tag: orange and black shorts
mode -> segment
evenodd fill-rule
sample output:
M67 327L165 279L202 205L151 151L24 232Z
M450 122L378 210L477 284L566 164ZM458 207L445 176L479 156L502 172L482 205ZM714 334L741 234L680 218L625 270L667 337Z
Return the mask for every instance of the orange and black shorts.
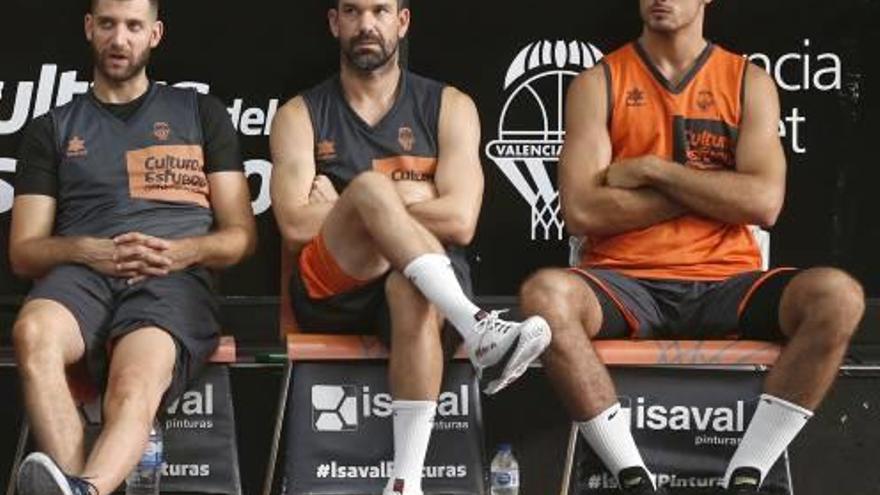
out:
M781 341L785 339L779 325L779 305L785 286L801 271L791 268L781 268L769 271L750 271L719 281L662 280L633 278L612 270L572 268L573 272L581 276L597 296L603 312L603 322L598 338L685 339L740 338L765 341Z
M289 283L290 303L299 329L304 332L351 334L376 334L386 345L390 343L390 317L385 296L385 282L387 274L372 280L358 280L345 273L327 249L320 234L303 248L295 265ZM471 293L470 269L462 251L454 247L448 251L456 276L467 294Z

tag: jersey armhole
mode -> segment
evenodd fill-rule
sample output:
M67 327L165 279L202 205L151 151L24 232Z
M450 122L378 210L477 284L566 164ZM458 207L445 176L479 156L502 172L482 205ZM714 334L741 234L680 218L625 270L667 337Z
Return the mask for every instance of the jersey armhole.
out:
M743 65L740 84L739 99L739 112L737 126L740 127L742 123L745 112L745 96L747 75L749 68L750 63L747 59Z
M199 134L199 140L202 144L203 151L207 145L207 141L201 102L199 94L195 89L192 88L190 96L189 94L191 104L194 110L195 111L191 114L195 116L195 120ZM204 96L207 98L210 96L206 95Z
M611 70L606 61L602 60L599 63L602 68L605 79L606 93L606 125L610 130L613 114L613 104L614 100L612 82Z
M302 98L303 103L308 115L312 129L313 139L313 144L317 145L319 139L319 135L316 117L316 113L312 107L312 104L306 94L307 93L303 93L298 96Z

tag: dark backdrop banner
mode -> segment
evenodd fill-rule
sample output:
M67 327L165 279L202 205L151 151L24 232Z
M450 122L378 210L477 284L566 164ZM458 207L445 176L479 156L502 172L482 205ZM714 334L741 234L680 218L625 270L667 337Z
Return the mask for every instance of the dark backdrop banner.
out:
M513 294L524 277L540 266L566 263L567 240L557 212L556 161L561 141L565 88L575 74L640 33L636 1L554 0L540 3L513 0L474 2L415 2L408 63L416 72L454 84L474 97L482 117L484 169L488 182L479 231L470 251L478 295ZM880 3L857 0L822 1L818 0L741 0L715 2L709 7L707 34L717 43L744 54L774 77L780 88L783 115L779 127L789 160L787 204L772 234L772 265L836 264L853 271L875 297L880 295L880 228L875 217L880 201L873 190L880 177L871 143L878 128L879 61L870 48L880 46ZM270 296L278 294L279 238L271 215L268 189L271 167L267 138L275 111L286 99L329 75L338 65L337 47L327 31L324 0L254 0L244 3L189 0L162 4L168 35L153 57L150 74L155 79L208 92L222 98L239 133L261 236L258 255L221 276L222 293L232 296ZM7 260L7 239L18 144L27 121L87 89L91 74L89 50L82 33L82 18L87 2L64 0L5 0L0 17L0 281L0 296L23 295L28 285L11 277Z
M285 468L286 492L295 495L311 495L353 493L375 493L381 491L393 470L393 446L391 397L387 381L387 367L383 364L354 364L298 363L294 367L286 418L286 463ZM468 362L450 362L447 367L442 389L437 402L437 413L423 471L425 494L460 494L483 493L482 432L478 383Z
M705 493L708 487L719 487L726 468L741 440L757 406L764 374L749 371L646 368L616 368L611 371L624 413L628 415L634 437L649 469L657 476L656 482L674 495ZM575 470L572 478L573 492L579 495L619 493L616 480L605 468L597 456L579 435ZM762 488L770 493L787 495L790 491L787 467L784 457L779 459L764 479Z

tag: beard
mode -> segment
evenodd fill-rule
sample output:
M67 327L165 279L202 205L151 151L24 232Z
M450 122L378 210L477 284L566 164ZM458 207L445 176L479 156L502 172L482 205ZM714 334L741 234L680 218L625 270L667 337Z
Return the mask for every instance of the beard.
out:
M397 53L399 43L396 39L392 41L386 41L382 38L378 36L364 35L360 35L340 44L344 56L352 66L364 72L372 72L387 65L392 58ZM360 46L367 42L376 43L368 49L364 49Z
M111 56L112 51L109 49L102 51L93 46L93 58L95 62L95 68L102 76L111 81L117 83L127 82L140 74L149 62L151 53L151 49L148 48L139 53L128 56L128 63L120 67L114 67L114 61Z

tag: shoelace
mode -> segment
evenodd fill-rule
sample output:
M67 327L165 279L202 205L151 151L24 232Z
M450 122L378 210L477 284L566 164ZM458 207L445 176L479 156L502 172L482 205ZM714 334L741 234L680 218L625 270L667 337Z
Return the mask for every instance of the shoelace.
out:
M488 332L499 330L505 334L516 324L500 319L500 315L509 312L508 308L501 310L492 310L483 318L476 322L475 329L478 333L482 335Z

